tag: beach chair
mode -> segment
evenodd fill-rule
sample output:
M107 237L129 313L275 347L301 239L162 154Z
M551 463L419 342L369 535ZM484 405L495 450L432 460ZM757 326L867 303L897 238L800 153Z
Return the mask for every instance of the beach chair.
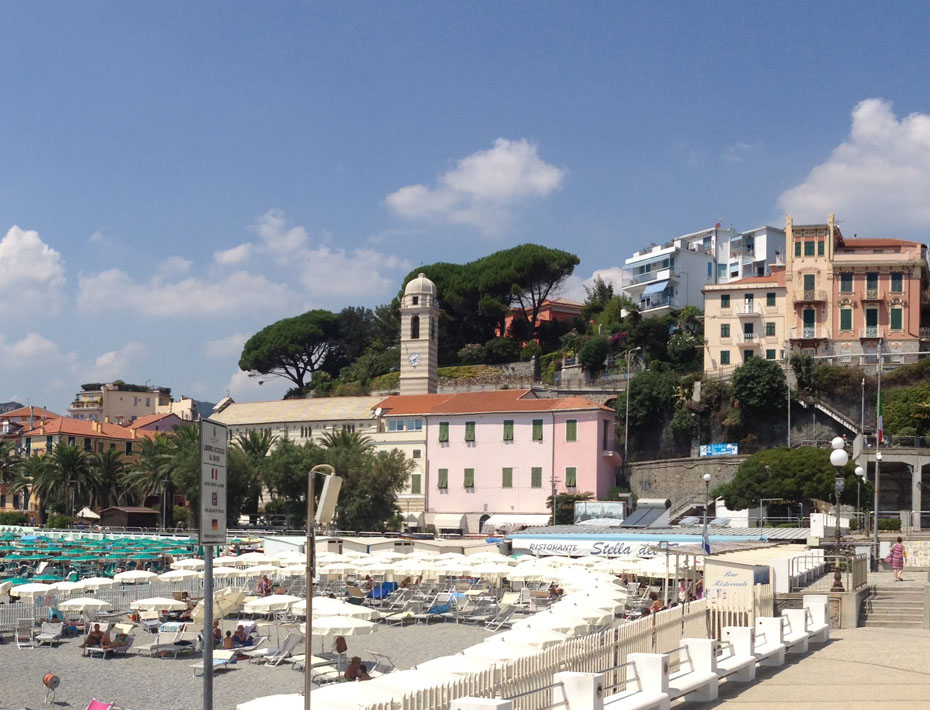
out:
M362 605L367 596L365 592L358 587L353 585L347 585L346 588L347 602L353 604L358 605Z
M161 618L158 611L150 610L152 611L143 611L139 613L139 623L148 633L156 633L161 625Z
M273 666L277 666L283 661L289 657L293 652L304 640L303 636L295 633L288 636L285 640L280 649L273 653L270 653L264 656L266 665Z
M35 630L33 620L29 619L17 620L15 631L15 639L18 649L28 648L35 649Z
M214 650L213 654L212 663L214 672L219 670L226 669L237 662L238 652L235 650L223 650ZM189 666L193 669L193 677L197 677L198 669L203 675L204 667L204 662L201 660Z
M391 658L383 654L374 652L366 649L365 653L371 656L375 662L368 670L369 676L373 678L392 672L396 670L396 666Z
M501 606L497 614L492 619L485 623L485 629L491 631L498 631L506 626L510 626L512 622L512 618L515 614L517 610L517 606Z
M55 623L47 622L43 622L39 633L35 635L34 639L37 646L46 645L53 646L57 643L60 643L64 634L64 624L60 622Z
M96 699L92 699L88 705L85 710L113 710L116 706L112 703L107 703Z
M270 655L280 654L282 650L290 643L293 637L302 638L302 635L292 632L286 635L284 640L280 646L270 646L263 643L268 639L263 639L263 642L248 650L240 650L240 655L248 657L249 661L266 659L265 658ZM292 645L291 650L294 650Z
M403 607L393 613L388 614L381 617L380 621L391 626L402 626L415 621L414 616L421 608L420 602L411 600L405 603Z

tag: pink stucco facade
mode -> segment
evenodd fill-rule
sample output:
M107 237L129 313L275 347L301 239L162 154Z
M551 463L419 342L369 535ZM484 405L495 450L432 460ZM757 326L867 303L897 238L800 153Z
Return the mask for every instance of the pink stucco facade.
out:
M598 499L604 499L613 485L620 459L616 451L613 412L594 406L587 410L516 412L438 415L428 416L426 424L427 469L425 487L427 511L438 513L488 514L547 513L546 500L551 495L553 474L560 492L591 492ZM505 421L513 421L513 441L505 440ZM466 422L474 422L474 441L466 441ZM542 440L534 440L534 420L541 420ZM570 488L566 484L570 468L575 468L576 484ZM473 469L474 486L465 487L466 469ZM448 441L439 440L445 423L448 429ZM510 469L510 487L506 485L504 468ZM571 421L575 422L575 440L570 440ZM440 488L442 471L446 472L446 487Z

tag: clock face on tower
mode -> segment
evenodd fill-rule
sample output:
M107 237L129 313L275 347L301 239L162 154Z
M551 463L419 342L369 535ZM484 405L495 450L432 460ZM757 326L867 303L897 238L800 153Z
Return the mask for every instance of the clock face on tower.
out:
M417 353L411 353L408 357L409 364L413 367L417 367L421 361L421 356Z

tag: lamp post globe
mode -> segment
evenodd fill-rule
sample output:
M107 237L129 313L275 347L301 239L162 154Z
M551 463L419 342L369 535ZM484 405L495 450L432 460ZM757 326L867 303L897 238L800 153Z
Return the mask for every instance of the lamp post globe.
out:
M848 463L849 457L845 450L841 449L834 449L830 455L830 461L832 465L838 468L842 468ZM837 474L839 477L839 470Z
M844 449L846 442L842 437L837 436L832 439L831 444L832 448L836 450Z
M711 475L709 473L705 473L703 476L703 479L705 483L709 483L711 479Z
M854 472L857 477L864 480L865 476L865 471L862 466L857 466Z

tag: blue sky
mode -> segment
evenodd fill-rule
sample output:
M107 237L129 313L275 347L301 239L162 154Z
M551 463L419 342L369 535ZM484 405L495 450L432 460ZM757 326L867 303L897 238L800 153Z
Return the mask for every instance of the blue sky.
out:
M373 306L394 296L406 271L420 263L469 260L528 240L570 250L583 260L567 292L575 295L596 270L609 272L638 247L721 222L741 228L782 223L788 210L800 221L823 221L834 210L846 233L926 239L930 218L930 92L926 81L928 6L917 3L441 3L22 3L5 6L0 58L0 293L6 306L0 332L0 401L15 398L63 411L81 382L113 379L159 384L201 399L277 397L282 388L248 381L235 367L243 339L271 321L313 307Z

